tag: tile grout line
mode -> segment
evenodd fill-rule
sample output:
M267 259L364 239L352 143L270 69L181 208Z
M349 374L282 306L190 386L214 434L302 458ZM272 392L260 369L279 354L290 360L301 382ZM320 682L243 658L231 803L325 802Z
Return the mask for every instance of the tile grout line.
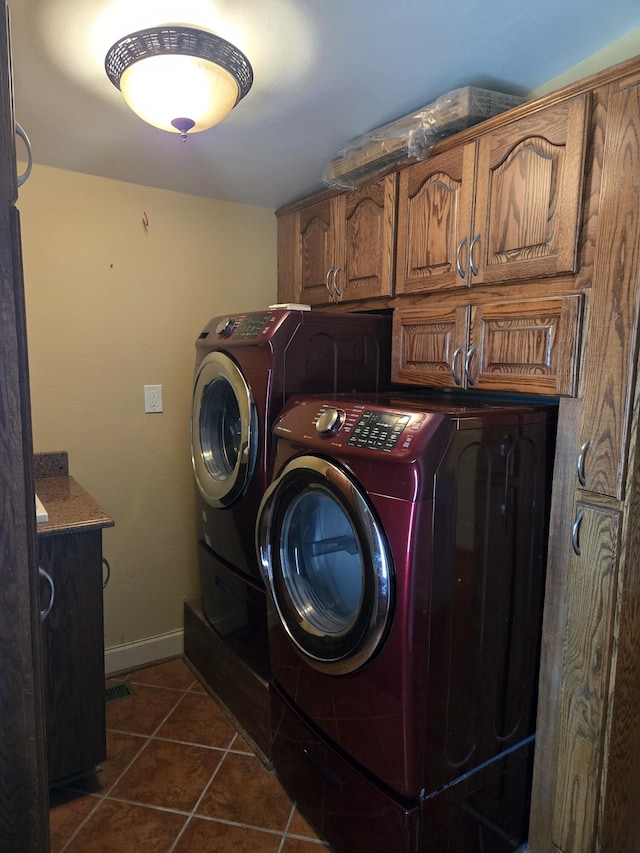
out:
M183 699L187 691L181 691L182 694L151 735L141 735L147 739L127 765L116 778L106 791L97 796L97 800L96 804L80 822L74 831L61 848L61 853L67 850L72 841L75 839L81 830L105 800L109 799L109 794L124 775L148 746L153 736L178 706ZM121 733L130 735L141 736L140 733L122 731ZM69 790L76 790L72 788Z
M220 770L225 759L231 750L231 747L237 736L237 731L212 774L209 780L205 785L193 808L184 823L173 843L168 853L173 853L177 844L184 833L187 827L193 818L201 802Z

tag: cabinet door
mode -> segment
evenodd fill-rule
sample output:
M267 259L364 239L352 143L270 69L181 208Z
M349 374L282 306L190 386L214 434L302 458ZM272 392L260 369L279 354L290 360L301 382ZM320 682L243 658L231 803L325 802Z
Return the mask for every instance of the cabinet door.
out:
M602 765L602 745L605 734L613 622L616 593L618 557L617 550L619 514L612 510L578 502L575 511L582 513L580 526L573 536L581 554L573 554L568 567L566 618L564 631L558 748L558 767L552 835L553 845L564 851L595 851Z
M475 142L419 162L401 171L399 185L396 294L446 289L467 284L469 241L474 192L473 181L475 153Z
M39 537L38 543L40 566L49 573L55 586L55 599L52 609L42 624L44 655L44 676L49 777L50 781L91 769L106 758L101 534L99 530ZM48 602L48 591L45 587L43 606Z
M481 303L471 309L470 349L466 358L466 374L469 386L484 390L524 392L528 393L572 396L576 394L582 295L570 295L513 302Z
M589 327L586 337L585 377L589 377L583 392L584 401L579 432L579 443L583 449L581 471L582 484L588 491L619 498L624 498L630 425L637 397L632 391L638 358L638 329L640 321L640 221L638 195L640 180L640 72L612 84L609 98L593 279L590 298Z
M464 306L435 306L431 308L411 309L398 309L394 311L392 347L392 382L441 387L456 387L462 384L463 370L468 332L469 308Z
M339 290L338 296L342 301L392 295L395 240L396 193L397 177L394 173L373 184L344 196L344 234L339 237L344 249L336 256L341 267L336 276L335 283Z
M334 236L336 199L330 198L309 205L298 212L296 267L296 288L300 302L313 305L326 304L332 301L330 291L332 274L335 267L335 240Z
M472 260L477 273L472 276L472 284L508 281L576 272L578 240L585 156L589 95L584 94L510 124L480 138L476 174L476 200Z

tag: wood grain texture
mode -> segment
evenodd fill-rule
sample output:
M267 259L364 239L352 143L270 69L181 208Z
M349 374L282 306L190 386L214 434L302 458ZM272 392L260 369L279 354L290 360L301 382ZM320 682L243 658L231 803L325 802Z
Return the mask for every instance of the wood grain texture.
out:
M630 412L628 389L633 374L636 355L639 302L640 222L640 87L635 80L631 85L616 85L610 95L602 175L598 228L584 369L590 380L585 384L583 412L580 428L580 443L588 440L590 444L585 461L586 487L589 491L620 498L624 498L625 450L628 440Z
M484 390L518 390L532 393L570 396L576 393L582 296L569 296L533 299L522 302L482 303L472 309L470 343L477 346L477 354L470 370L474 388Z
M479 245L478 275L473 277L472 283L485 283L557 275L575 271L577 267L578 238L587 135L588 95L585 94L483 136L478 145L474 232L480 235Z
M36 593L35 518L33 508L32 453L25 314L18 212L13 205L16 195L14 123L11 86L7 8L4 0L0 0L0 586L0 847L6 853L40 853L49 847L39 627Z
M562 683L563 637L565 632L567 588L566 566L570 560L571 546L569 532L574 519L573 508L577 430L581 405L580 399L560 399L554 466L554 478L549 533L537 716L537 725L529 836L530 849L536 853L549 853L557 848L551 844L550 837L555 796L560 714L560 687Z
M465 345L468 335L468 308L464 306L434 307L395 311L393 320L392 357L392 382L441 387L455 387L462 384Z
M595 849L602 763L602 750L605 732L614 610L617 578L619 513L579 501L575 511L584 513L578 534L581 555L573 554L569 562L566 600L567 612L564 625L562 678L558 748L558 767L552 837L555 844L564 851L590 851Z
M472 223L475 157L475 145L461 147L418 163L400 173L398 212L397 261L395 292L399 294L421 292L468 285L468 253ZM461 278L456 268L459 246L461 262L465 273Z
M336 279L342 301L392 295L395 252L397 175L393 174L365 188L347 194L344 199L344 219L339 249L336 253L336 261L341 267Z
M298 249L296 255L296 270L295 274L296 286L299 296L295 301L316 305L331 301L326 282L327 275L334 266L334 220L333 216L334 198L329 199L312 204L298 213L297 234Z

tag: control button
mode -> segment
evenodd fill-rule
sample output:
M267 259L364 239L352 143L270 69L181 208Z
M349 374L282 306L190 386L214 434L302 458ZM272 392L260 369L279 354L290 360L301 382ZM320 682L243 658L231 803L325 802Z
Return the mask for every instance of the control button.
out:
M335 408L330 408L321 414L316 423L316 429L319 434L325 436L333 435L337 432L344 420L344 412Z
M215 330L217 335L223 337L227 337L231 335L235 327L235 319L230 317L226 317L221 320L217 325Z

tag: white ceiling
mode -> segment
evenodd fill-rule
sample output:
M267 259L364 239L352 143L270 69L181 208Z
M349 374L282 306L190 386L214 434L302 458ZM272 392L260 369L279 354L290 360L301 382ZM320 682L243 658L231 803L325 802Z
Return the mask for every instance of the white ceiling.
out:
M31 139L36 163L187 193L275 208L322 188L321 176L329 160L355 136L405 114L452 89L470 84L525 95L640 26L639 0L372 0L7 0L11 11L16 117ZM123 35L145 26L178 22L209 29L230 40L248 55L254 70L254 87L221 125L186 139L151 127L132 113L104 73L104 55L111 44Z

